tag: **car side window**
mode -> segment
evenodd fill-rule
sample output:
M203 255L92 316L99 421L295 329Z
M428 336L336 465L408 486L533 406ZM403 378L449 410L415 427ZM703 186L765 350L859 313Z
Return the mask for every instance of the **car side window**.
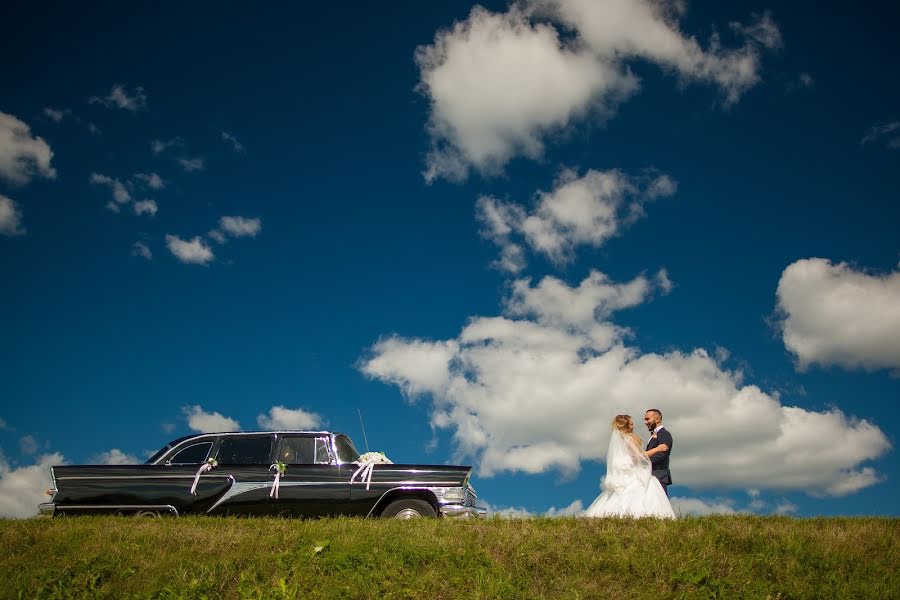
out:
M335 438L335 442L338 455L339 458L342 463L351 463L359 459L360 455L347 435L341 434Z
M330 464L331 460L327 445L327 439L323 437L293 436L286 436L282 441L278 459L287 464Z
M224 436L219 448L217 460L221 464L260 465L269 463L272 446L273 436L248 437L238 436Z
M178 452L167 462L171 464L198 464L205 461L212 446L212 442L208 441L190 445Z

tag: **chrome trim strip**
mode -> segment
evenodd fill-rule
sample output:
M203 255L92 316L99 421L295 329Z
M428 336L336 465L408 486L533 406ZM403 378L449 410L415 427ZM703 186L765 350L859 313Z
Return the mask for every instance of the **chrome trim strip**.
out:
M408 485L434 486L451 486L457 483L456 481L425 481L411 480L389 481L377 481L373 480L370 485L375 485L379 484L384 485L397 485L404 486ZM364 485L367 483L359 480L351 482L354 484L359 485Z
M56 512L71 510L94 510L98 509L111 510L119 510L123 509L136 510L166 510L178 517L179 513L173 505L56 505Z
M440 515L453 518L478 518L486 515L486 509L475 507L453 504L449 505L440 506Z
M73 476L59 477L58 480L73 480L112 479L193 479L195 475L167 475L161 474L159 475L117 475L81 476Z
M233 480L232 486L205 512L209 513L226 501L238 495L262 488L269 487L272 485L272 481L260 482L234 482ZM284 485L283 483L279 485Z

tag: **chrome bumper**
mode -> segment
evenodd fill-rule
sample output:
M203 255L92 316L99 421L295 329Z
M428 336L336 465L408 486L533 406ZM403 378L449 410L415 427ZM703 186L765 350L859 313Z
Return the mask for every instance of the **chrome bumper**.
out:
M51 503L43 503L39 504L39 517L51 517L54 515L56 506L55 503L49 502Z
M457 504L448 504L440 507L440 513L442 516L456 518L480 518L485 517L487 512L485 508L470 506L465 506Z

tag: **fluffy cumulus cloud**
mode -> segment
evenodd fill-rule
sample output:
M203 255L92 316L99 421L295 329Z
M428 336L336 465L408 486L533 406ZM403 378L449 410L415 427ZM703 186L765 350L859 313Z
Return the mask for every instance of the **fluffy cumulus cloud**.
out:
M742 382L742 373L725 370L704 350L643 353L627 344L629 331L610 321L615 312L648 300L661 283L642 277L619 285L596 271L574 288L550 276L534 284L524 279L514 282L501 317L472 317L455 339L433 341L392 337L377 341L359 367L368 376L398 386L409 399L425 398L430 404L432 426L451 431L458 456L476 460L481 477L503 472L543 473L552 470L574 475L584 461L603 461L607 450L611 417L622 412L640 418L647 407L659 407L676 439L677 483L699 489L732 489L802 490L811 494L844 495L877 483L882 477L865 463L884 454L891 446L886 436L875 424L848 416L836 409L820 412L782 405L776 396ZM831 440L825 448L816 440Z
M23 217L23 213L19 205L11 199L1 194L0 195L0 235L12 236L25 234L26 230L22 224Z
M565 263L573 258L577 247L583 245L598 247L625 227L644 214L644 205L649 201L676 193L677 185L671 178L665 175L630 177L617 170L599 171L590 169L582 177L572 170L567 169L559 176L551 192L537 192L533 209L529 210L521 205L487 196L480 197L477 204L477 217L482 225L481 234L501 247L501 257L494 263L498 268L516 273L525 267L524 245L558 263Z
M126 186L119 180L106 175L100 174L95 172L90 174L89 181L92 184L106 186L111 190L114 202L118 204L128 204L131 200L131 195Z
M165 182L157 173L136 173L134 176L135 179L141 182L150 188L156 190L165 188Z
M188 425L192 430L203 433L212 432L218 432L239 431L241 428L238 421L229 417L224 416L220 413L216 412L208 412L198 405L185 406L182 410L187 420Z
M150 216L155 216L158 211L158 206L155 200L151 199L145 199L140 201L136 201L133 206L135 214L140 215L146 214Z
M198 235L190 240L185 240L175 235L167 234L165 238L167 247L172 254L179 260L184 263L205 265L212 261L215 257L209 246Z
M683 497L671 497L671 503L674 511L679 515L692 515L699 516L715 514L725 514L732 515L742 511L735 508L734 502L728 499L718 500L705 500L701 498Z
M4 456L0 453L0 517L7 518L24 518L34 516L38 513L38 504L48 501L49 497L43 491L52 486L50 467L66 463L63 457L60 453L44 454L38 458L36 464L17 467L11 466Z
M51 165L53 152L48 144L40 136L33 136L28 125L11 114L0 112L0 178L5 180L15 185L23 185L29 183L34 177L39 176L52 179L56 177L56 171Z
M759 16L749 24L731 23L731 32L741 40L737 48L725 48L717 35L705 47L679 29L678 21L684 4L676 0L534 0L516 3L505 13L494 13L476 5L465 20L437 33L432 44L418 48L415 56L420 72L419 90L429 99L431 107L428 128L433 144L427 156L425 177L429 182L439 177L461 181L472 168L487 174L497 173L514 156L540 157L548 135L566 130L576 121L591 115L599 119L612 115L618 104L639 89L639 81L628 68L628 60L650 61L688 81L705 81L719 86L727 102L733 102L760 80L760 51L781 45L780 31L768 15Z
M261 231L261 218L249 218L238 216L224 216L219 219L217 228L208 232L209 237L213 239L220 244L224 244L229 238L250 237L255 238Z
M128 454L117 448L114 448L108 451L92 456L89 460L90 464L107 465L123 465L140 464L142 461L134 455Z
M320 415L306 411L300 408L294 409L290 409L283 406L274 406L269 410L268 414L259 414L257 418L257 422L260 428L266 430L313 430L319 428L322 422Z
M137 112L147 107L147 98L142 87L138 87L131 92L128 91L125 86L118 84L114 84L111 89L109 94L104 97L94 96L88 99L91 104L100 104L109 108L120 109L132 112Z
M900 373L900 269L887 274L871 274L857 270L845 263L835 264L821 257L796 261L784 270L777 288L777 310L781 317L780 325L785 346L796 357L799 368L805 369L814 364L823 366L836 365L850 369L859 368L868 370L887 369Z

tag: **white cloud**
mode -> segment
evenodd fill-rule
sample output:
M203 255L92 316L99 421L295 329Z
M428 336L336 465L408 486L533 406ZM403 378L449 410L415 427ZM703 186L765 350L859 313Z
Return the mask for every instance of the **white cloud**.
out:
M488 517L494 517L511 519L533 518L535 514L522 507L504 507L494 506L487 502L483 501L479 505L486 509Z
M184 145L184 139L180 137L175 137L168 140L153 139L150 143L151 150L154 155L158 155L160 154L169 148L178 146L179 147Z
M878 144L882 144L889 149L896 149L900 148L900 121L895 121L880 125L876 125L870 128L861 141L862 145L873 143Z
M9 236L26 234L26 229L22 226L23 212L17 203L4 195L0 194L0 235L5 235Z
M537 191L534 209L529 211L518 205L486 196L479 198L477 205L477 218L482 224L482 235L501 246L501 257L494 265L511 272L519 272L525 265L521 244L527 244L532 250L542 253L557 264L569 262L574 258L576 247L583 245L599 247L623 228L644 214L643 204L656 198L673 194L678 185L666 175L640 178L629 177L617 170L599 171L590 169L580 178L574 170L564 170L550 192Z
M49 497L43 491L52 486L50 467L66 463L63 456L59 452L40 456L36 464L16 468L12 468L4 456L0 453L0 518L24 518L35 516L38 512L38 504L49 501Z
M201 433L238 431L242 428L237 420L224 416L217 412L205 412L199 404L192 406L186 406L181 409L186 417L188 422L188 426L193 430Z
M135 456L124 452L116 448L111 449L111 450L94 455L89 460L89 464L106 465L128 465L139 464L143 462Z
M804 72L799 75L798 80L801 87L806 88L812 88L815 84L814 78L809 74Z
M796 261L784 269L777 290L777 310L781 318L780 325L785 346L797 358L798 366L802 371L814 363L822 366L837 365L845 368L882 369L900 370L900 269L884 275L875 275L856 270L845 263L834 264L827 259L813 258Z
M202 157L195 157L189 158L185 157L181 157L176 160L185 172L193 172L205 170L205 159Z
M556 507L552 507L544 514L549 517L568 517L581 516L584 511L584 508L581 500L576 500L566 506L558 509Z
M114 84L109 94L103 98L95 96L88 99L90 104L100 104L109 108L114 108L126 110L132 112L137 112L147 107L147 98L143 91L143 87L138 87L130 94L125 87L119 84Z
M230 143L236 152L244 152L244 146L239 142L235 136L222 130L221 135L222 140Z
M170 252L182 262L196 264L206 264L213 260L215 257L208 245L198 236L196 236L190 240L184 240L174 235L166 234L166 245Z
M320 415L300 409L290 409L283 406L273 406L269 411L268 415L264 414L259 414L257 418L257 422L260 428L266 430L315 430L321 426L322 420Z
M723 514L732 515L741 512L734 508L734 503L728 500L718 500L708 501L700 498L680 497L672 497L670 501L674 510L677 515L692 515L699 516L715 514Z
M158 206L155 200L151 199L145 199L140 201L136 201L133 206L135 214L138 215L147 214L154 217L158 211Z
M725 49L715 34L704 51L697 41L678 30L681 3L674 0L533 0L514 4L506 13L493 13L476 5L466 20L436 34L433 44L416 49L416 60L420 70L419 90L429 99L431 106L428 128L433 143L426 160L426 179L464 180L471 168L486 174L498 173L513 156L541 157L546 136L563 131L588 114L601 118L612 115L618 103L637 91L638 81L626 65L629 60L651 61L687 80L708 81L721 87L727 102L733 102L760 80L760 48L776 48L781 42L779 30L767 13L749 25L732 24L732 30L745 41L739 48Z
M870 422L849 417L837 409L820 412L782 405L776 395L743 383L741 373L724 370L703 349L644 354L625 343L628 331L609 320L614 312L649 298L653 284L643 276L623 285L611 282L604 274L594 272L574 288L550 277L533 285L524 279L513 283L503 317L472 317L455 339L431 341L393 337L378 341L359 367L368 376L397 385L410 400L429 399L432 427L452 430L458 458L473 459L485 478L501 472L543 473L552 470L574 475L585 461L604 461L612 416L623 412L640 418L647 407L661 408L676 441L672 459L674 482L698 489L734 489L801 490L813 494L845 495L879 481L878 473L862 464L883 455L891 446L883 431Z
M56 178L56 171L51 165L53 152L48 144L40 137L33 137L29 126L11 114L0 112L0 179L4 179L15 185L23 185L29 183L36 175L51 179Z
M135 173L134 178L142 182L152 189L163 189L165 186L165 182L157 173Z
M208 232L208 236L215 241L220 244L224 244L227 240L227 239L224 233L217 229L213 229Z
M8 429L9 428L5 420L1 419L0 420L0 430Z
M153 254L148 245L141 241L136 241L132 246L132 256L139 256L144 258L147 260L152 260Z
M237 216L222 216L219 221L219 230L233 237L246 237L244 236L255 237L261 230L261 220L258 218L248 218Z
M117 179L98 173L91 173L89 180L91 184L103 185L109 187L112 191L114 200L120 204L125 204L131 201L131 196L125 185ZM119 212L117 210L113 212Z

